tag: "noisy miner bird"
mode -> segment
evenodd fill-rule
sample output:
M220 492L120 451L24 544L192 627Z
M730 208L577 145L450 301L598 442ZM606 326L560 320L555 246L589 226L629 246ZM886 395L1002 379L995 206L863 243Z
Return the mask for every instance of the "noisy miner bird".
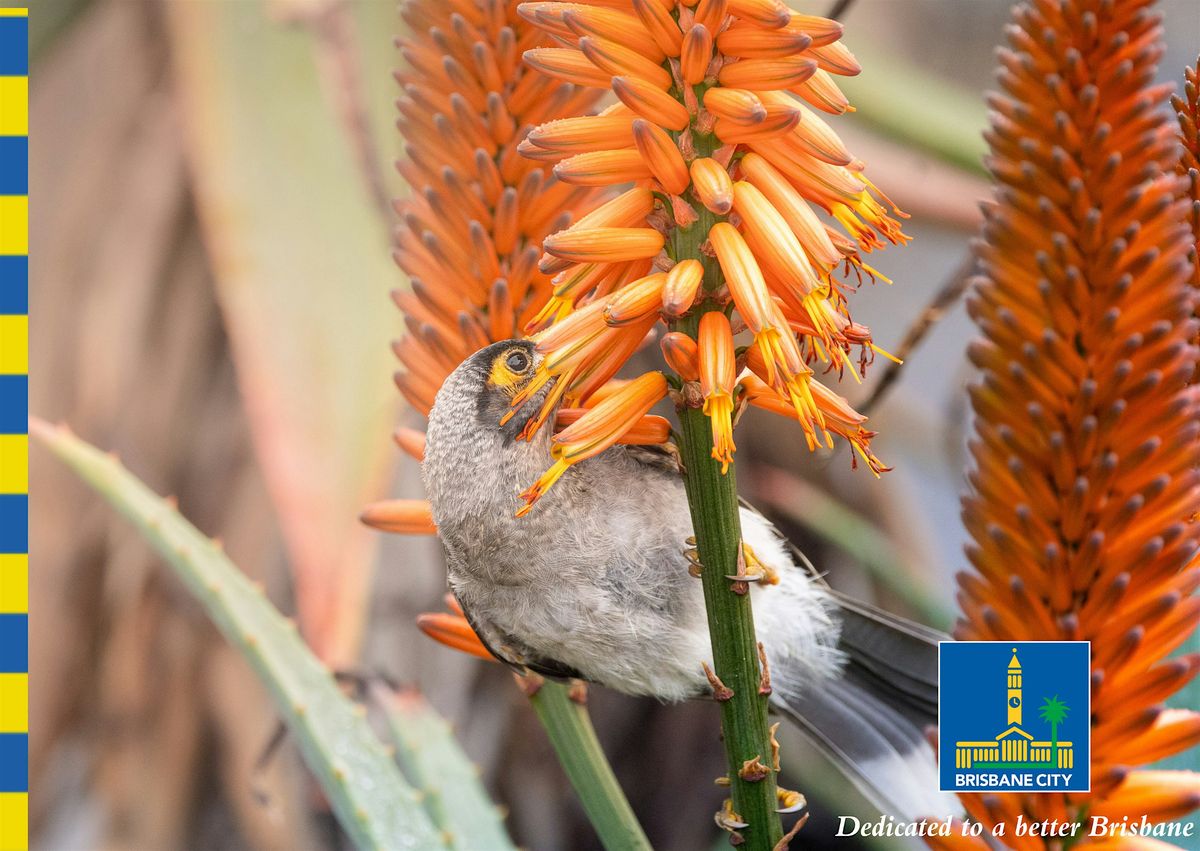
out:
M512 340L492 344L469 357L444 381L430 415L422 474L447 560L449 584L477 634L501 660L553 676L578 677L625 693L675 701L712 694L702 666L712 660L701 584L690 575L685 542L694 532L678 463L662 451L619 445L573 466L527 515L518 519L519 494L551 465L551 429L543 428L528 442L516 438L544 400L548 384L502 425L515 394L532 378L541 358L530 341ZM948 796L939 794L933 755L923 731L937 720L937 632L849 599L829 589L797 551L790 548L765 518L748 507L741 510L742 535L758 561L778 575L778 584L751 590L758 637L764 644L771 673L773 709L796 723L883 812L901 818L948 815L953 809Z

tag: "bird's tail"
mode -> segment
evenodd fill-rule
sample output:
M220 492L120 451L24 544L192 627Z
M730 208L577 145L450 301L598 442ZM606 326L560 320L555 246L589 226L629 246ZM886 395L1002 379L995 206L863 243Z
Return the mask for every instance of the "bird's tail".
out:
M840 767L866 797L884 813L902 820L943 817L959 810L952 795L939 792L935 753L924 733L937 722L937 696L938 678L937 643L943 634L834 593L843 625L838 645L847 660L838 679L807 683L786 668L772 671L773 707L798 725L811 741Z

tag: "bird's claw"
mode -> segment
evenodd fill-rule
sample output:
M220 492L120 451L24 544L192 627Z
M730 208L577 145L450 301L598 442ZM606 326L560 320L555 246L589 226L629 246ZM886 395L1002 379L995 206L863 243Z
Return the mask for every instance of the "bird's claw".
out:
M721 809L715 814L714 819L717 825L723 830L731 832L749 827L748 823L744 822L741 816L733 810L733 806L732 799L726 799L723 804Z
M777 789L777 801L779 805L775 811L781 814L786 814L796 812L806 807L807 803L805 796L797 791L789 790L781 787Z

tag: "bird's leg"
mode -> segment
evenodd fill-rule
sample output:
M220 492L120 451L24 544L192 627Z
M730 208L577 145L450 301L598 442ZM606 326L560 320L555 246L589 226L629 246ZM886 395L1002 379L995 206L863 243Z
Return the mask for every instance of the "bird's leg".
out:
M714 819L717 825L722 829L728 832L733 833L742 828L748 827L748 823L744 822L741 816L733 810L733 803L731 798L726 798L720 811L716 813Z
M695 536L689 536L685 541L685 548L682 552L689 563L688 571L689 575L695 578L700 578L702 569L702 565L699 559L699 553Z
M739 550L736 575L725 577L731 580L743 582L760 582L765 585L774 585L779 583L778 575L774 569L757 558L751 546L742 540Z

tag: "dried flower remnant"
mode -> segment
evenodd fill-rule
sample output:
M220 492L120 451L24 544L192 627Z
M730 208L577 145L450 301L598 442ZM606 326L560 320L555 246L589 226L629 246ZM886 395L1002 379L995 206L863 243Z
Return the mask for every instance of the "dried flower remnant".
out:
M533 130L521 150L536 163L556 163L553 174L564 183L586 187L634 185L587 220L546 239L539 269L554 276L550 303L527 327L545 356L537 379L513 404L523 404L554 378L558 381L525 433L530 436L558 403L581 405L613 377L660 320L695 344L694 356L678 337L664 342L664 356L684 383L700 381L705 388L680 396L704 407L714 424L713 454L727 470L733 454L732 413L759 364L763 374L753 388L767 410L785 410L800 423L810 449L833 446L832 433L845 436L874 473L887 469L873 454L861 418L819 382L817 371L858 373L877 352L868 329L850 320L845 272L877 277L860 255L887 244L906 241L884 198L819 113L840 114L850 110L833 77L859 73L859 65L840 42L842 27L836 21L795 13L776 0L705 0L699 3L635 0L630 6L524 2L517 12L555 38L557 47L526 52L526 63L568 84L611 90L618 101L598 114L549 122ZM747 327L753 336L747 352L732 348L733 330ZM825 414L831 402L841 415L833 429ZM712 319L703 333L700 318L718 312L725 326ZM534 500L546 490L540 486L526 492ZM850 356L855 346L863 351L857 364ZM614 419L608 426L619 432L626 425Z
M1194 629L1200 610L1196 514L1200 502L1198 388L1190 383L1197 357L1189 256L1187 180L1177 174L1178 148L1164 105L1170 87L1154 84L1155 64L1162 54L1161 27L1145 0L1040 0L1017 6L999 76L1002 93L991 98L990 167L999 188L985 215L981 269L968 309L984 335L969 351L982 375L971 394L976 417L973 470L962 514L974 541L967 551L977 573L960 574L961 638L1007 640L1086 639L1092 641L1092 791L1091 795L962 796L971 817L989 826L1016 821L1073 820L1085 814L1147 814L1151 821L1177 818L1200 803L1200 775L1135 767L1200 742L1200 714L1185 710L1165 711L1160 703L1190 680L1200 663L1195 654L1169 658ZM1012 837L1012 847L1047 847L1038 839Z

